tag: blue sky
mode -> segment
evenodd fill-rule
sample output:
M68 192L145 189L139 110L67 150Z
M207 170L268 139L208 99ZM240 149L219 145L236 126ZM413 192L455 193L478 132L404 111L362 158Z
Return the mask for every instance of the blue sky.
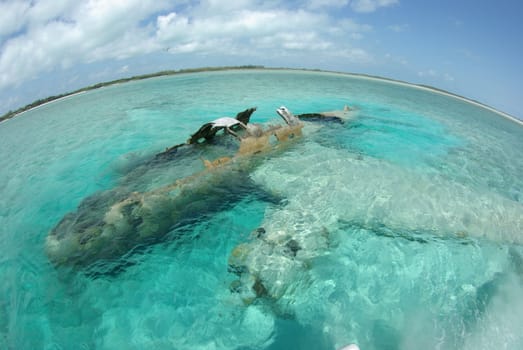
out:
M523 119L523 59L523 1L416 0L234 0L171 1L163 0L0 0L0 114L22 106L37 99L73 90L102 81L162 70L212 66L253 64L271 67L315 68L369 74L437 87L471 98Z

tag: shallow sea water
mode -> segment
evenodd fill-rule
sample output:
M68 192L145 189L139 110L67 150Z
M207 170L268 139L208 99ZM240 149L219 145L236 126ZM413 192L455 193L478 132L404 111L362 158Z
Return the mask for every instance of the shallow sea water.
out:
M523 127L492 112L448 96L393 83L334 74L290 71L232 71L169 76L102 88L47 104L0 125L0 349L333 349L355 342L363 349L523 349L523 163ZM307 123L304 138L283 153L268 158L249 175L254 185L282 200L278 204L247 192L224 210L207 215L164 242L123 258L125 268L111 274L89 274L82 270L53 267L43 249L48 232L87 196L117 186L129 171L168 146L181 143L204 122L255 106L259 107L250 122L281 123L274 110L283 104L296 113L336 110L348 104L355 110L346 124ZM299 240L304 264L297 270L290 260L255 249L266 283L281 286L278 299L261 298L247 305L229 286L237 277L228 270L229 257L236 246L249 242L256 248L250 233L261 226L270 234L284 234ZM139 180L141 188L152 189L182 177L174 164ZM318 232L328 232L327 244L314 235Z

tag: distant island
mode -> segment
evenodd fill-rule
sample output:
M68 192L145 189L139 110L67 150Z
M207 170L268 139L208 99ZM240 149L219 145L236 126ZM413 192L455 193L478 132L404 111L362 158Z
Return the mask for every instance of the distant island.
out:
M191 73L220 71L235 70L290 70L327 73L340 74L386 81L433 91L467 101L474 104L499 114L520 124L523 122L516 118L482 103L450 92L430 86L421 84L414 84L403 81L366 74L340 72L317 69L299 68L277 68L267 67L260 65L244 65L240 66L227 66L213 67L191 68L176 70L167 70L154 73L140 75L99 83L61 94L39 99L16 110L7 112L0 117L0 123L16 116L31 109L42 105L65 97L84 92L112 85L117 84L157 77Z
M164 76L188 73L193 73L211 71L215 71L245 69L263 69L264 66L247 65L243 66L235 66L213 67L192 68L186 69L161 71L159 72L135 76L99 83L81 88L73 91L51 96L45 98L39 99L16 110L8 112L1 116L0 117L0 122L13 118L15 116L31 109L42 105L65 97L84 92L116 84L124 83L132 81Z

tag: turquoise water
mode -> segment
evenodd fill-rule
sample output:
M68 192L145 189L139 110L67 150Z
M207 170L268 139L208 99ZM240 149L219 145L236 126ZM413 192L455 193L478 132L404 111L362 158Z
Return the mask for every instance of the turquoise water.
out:
M392 83L333 74L277 71L232 71L173 76L140 81L95 90L39 107L0 125L0 335L0 349L335 349L347 343L357 343L361 349L523 349L523 156L523 127L487 110L449 97ZM122 257L123 267L118 273L94 275L81 270L52 266L44 252L45 237L67 212L74 211L83 199L92 194L118 186L132 170L166 147L185 141L202 123L255 106L259 107L250 122L281 123L274 110L283 104L296 113L336 110L348 105L354 109L348 122L341 124L306 124L304 138L285 152L267 159L249 175L255 187L280 199L281 203L246 194L226 208L179 230L173 239L152 246L143 252ZM237 277L227 269L232 250L242 244L249 249L250 269L257 272L276 298L261 298L248 303L229 287ZM132 180L141 189L153 189L186 174L175 163ZM268 243L292 239L301 247L293 259ZM250 232L262 226L268 234L265 241L253 239Z

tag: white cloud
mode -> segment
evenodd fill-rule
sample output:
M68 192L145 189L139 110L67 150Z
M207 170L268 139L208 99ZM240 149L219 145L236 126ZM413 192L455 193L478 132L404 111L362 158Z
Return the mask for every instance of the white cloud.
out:
M376 11L379 7L386 7L398 4L400 0L353 0L351 2L351 6L354 11L363 13L367 13Z
M368 32L372 30L372 26L365 24L361 24L351 19L344 19L339 22L339 27L341 28L345 31L353 33L361 33Z
M324 41L318 38L318 34L311 32L306 32L304 33L284 33L276 34L274 38L278 44L275 46L282 48L292 50L305 50L309 51L314 50L325 50L329 49L332 45L332 43Z
M0 37L7 36L18 31L25 26L25 14L28 10L30 6L29 1L13 1L7 2L0 2Z
M154 52L165 51L175 54L186 53L234 55L261 57L265 55L304 52L335 55L341 53L348 62L362 62L372 58L364 49L353 47L346 39L359 39L372 30L371 26L353 21L349 18L340 19L329 15L329 11L312 10L318 8L335 10L350 4L357 11L369 11L398 2L394 0L310 0L298 9L283 0L242 0L234 1L208 0L196 1L180 0L175 2L167 0L88 0L84 1L68 0L9 0L0 2L0 89L18 85L38 77L42 73L68 68L76 65L114 59L122 59Z
M280 9L276 10L243 10L230 13L225 18L220 15L210 16L202 18L193 18L191 22L184 16L174 13L159 17L157 23L158 29L156 33L158 39L172 53L181 53L201 51L209 51L240 54L249 56L258 54L258 50L270 50L273 54L280 50L289 50L293 51L302 50L312 51L319 50L326 50L333 45L327 34L317 28L327 28L328 18L322 15L316 15L303 10L293 11Z
M443 78L445 79L443 80L449 81L453 81L455 80L453 76L448 73L444 73Z
M309 0L306 4L307 8L314 9L329 8L328 7L340 8L348 5L350 1L348 0Z
M135 53L142 53L152 49L147 39L147 30L139 26L140 21L165 7L165 2L151 0L107 1L93 0L82 2L60 0L55 2L47 1L38 1L26 11L26 17L21 20L26 31L7 40L2 46L0 52L0 89L5 87L35 78L39 73L61 67L66 68L74 64L90 62L105 59L127 57Z
M399 56L393 55L389 53L386 53L385 56L384 56L386 60L393 63L394 64L399 64L405 66L409 64L408 60L403 57L404 56Z
M80 2L73 2L69 0L40 0L38 1L30 1L31 6L27 13L27 24L31 27L36 27L44 24L50 21L63 20L69 19L69 14L80 6Z
M181 16L173 12L166 15L162 15L158 16L157 21L157 29L156 34L157 38L161 41L166 41L179 39L183 38L188 31L189 19L186 17Z
M236 0L232 1L216 0L201 0L196 8L194 8L194 14L197 16L214 14L215 15L220 15L229 14L235 11L242 10L248 8L259 8L259 7L263 1L249 0Z
M450 74L446 72L445 73L441 73L434 69L429 69L425 71L420 71L418 72L418 76L422 78L429 78L433 79L444 80L450 82L455 80L453 76Z
M438 72L436 70L432 69L429 69L425 71L419 71L418 74L419 77L434 77L438 76Z
M129 65L125 65L121 67L118 71L118 73L127 73L129 70Z
M335 53L341 57L345 57L344 58L351 62L358 63L369 63L374 61L374 60L373 56L366 51L362 49L358 48L352 48L348 49L343 49Z
M407 24L395 24L397 25L392 25L388 26L388 29L392 31L397 33L404 32L409 29L409 25Z
M400 0L308 0L305 5L307 8L315 10L321 9L330 8L338 9L349 5L354 11L364 13L373 12L380 8L398 4Z

